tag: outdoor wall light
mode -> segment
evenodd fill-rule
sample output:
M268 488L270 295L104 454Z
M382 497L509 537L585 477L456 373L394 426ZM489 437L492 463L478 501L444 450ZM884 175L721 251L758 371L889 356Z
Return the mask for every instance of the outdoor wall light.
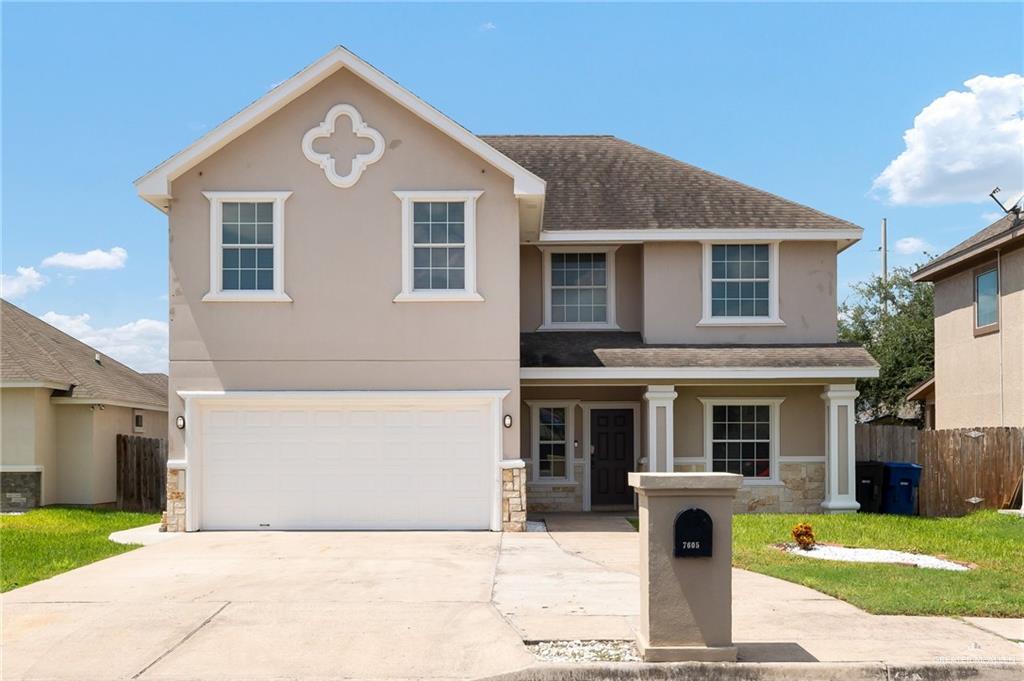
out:
M180 429L184 429L185 427L185 420L184 416L178 416L176 419L175 423L177 428Z
M513 420L511 415L507 414L504 416L503 423L505 428L511 428L513 423Z

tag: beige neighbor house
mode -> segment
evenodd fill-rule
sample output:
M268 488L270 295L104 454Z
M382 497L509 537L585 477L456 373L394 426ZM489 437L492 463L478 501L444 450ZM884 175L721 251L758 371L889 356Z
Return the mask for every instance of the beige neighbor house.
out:
M0 302L0 487L0 506L5 510L20 510L50 504L98 505L116 502L116 435L131 434L164 438L167 432L167 375L138 373L4 300Z
M928 263L912 275L916 282L934 282L935 348L935 372L933 378L923 383L910 393L907 400L923 402L927 427L943 429L1001 426L1024 427L1024 220L1013 210L1002 218Z
M747 476L738 503L741 510L854 511L854 380L877 375L877 365L862 348L837 344L836 255L862 237L857 226L609 136L475 136L342 47L337 48L135 182L140 197L168 215L170 232L171 467L169 529L302 528L523 529L525 512L633 507L628 471L727 470Z

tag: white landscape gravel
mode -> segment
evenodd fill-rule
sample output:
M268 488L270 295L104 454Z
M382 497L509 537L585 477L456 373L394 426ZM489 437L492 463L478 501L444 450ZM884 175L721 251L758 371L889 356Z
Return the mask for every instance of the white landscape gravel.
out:
M635 644L631 641L621 640L562 640L558 641L541 641L528 643L527 647L539 660L551 662L567 662L574 663L597 662L635 662L640 660Z
M817 545L809 550L803 550L796 547L786 547L786 551L795 555L826 560L875 563L911 564L923 568L957 571L968 571L969 567L933 556L890 550L854 548L824 545Z

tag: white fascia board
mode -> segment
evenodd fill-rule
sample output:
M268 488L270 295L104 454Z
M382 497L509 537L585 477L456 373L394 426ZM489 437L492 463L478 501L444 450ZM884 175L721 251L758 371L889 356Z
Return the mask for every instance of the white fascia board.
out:
M502 399L509 394L510 390L354 390L320 391L289 390L283 391L263 390L194 391L180 390L176 394L186 401L203 402L249 401L276 402L288 401L325 402L351 402L387 404L434 403L439 401L456 402L488 402Z
M844 248L861 239L863 232L862 228L854 228L837 230L784 228L762 229L730 228L715 229L682 228L674 229L582 230L541 231L540 238L541 243L597 243L604 242L631 243L657 241L802 241L837 241Z
M514 179L514 191L517 196L544 196L545 182L401 86L396 82L343 47L338 46L321 58L275 88L189 146L174 155L134 182L137 192L146 201L164 211L170 198L170 185L173 180L266 119L340 69L346 68L430 124Z
M50 402L54 404L102 405L107 406L123 407L153 411L167 412L169 408L165 405L161 405L129 401L115 400L100 398L72 397L51 397Z
M677 379L681 380L702 379L728 380L743 379L759 380L782 379L799 379L878 378L879 371L877 367L722 367L697 367L665 368L643 367L639 368L623 367L536 367L520 369L520 380L584 380L607 379L624 380Z

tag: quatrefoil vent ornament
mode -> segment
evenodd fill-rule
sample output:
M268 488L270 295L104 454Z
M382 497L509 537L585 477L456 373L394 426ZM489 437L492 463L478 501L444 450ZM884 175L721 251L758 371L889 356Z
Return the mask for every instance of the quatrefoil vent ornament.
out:
M302 140L303 153L307 159L321 168L330 183L340 188L348 188L356 184L367 167L381 158L385 149L385 141L380 132L366 124L356 108L348 104L337 104L329 110L323 122L306 132ZM373 142L373 147L368 153L356 154L352 160L351 171L346 175L338 174L334 157L327 153L317 153L312 146L317 139L330 137L335 131L337 119L342 116L348 117L352 124L353 133L359 138L368 139Z

